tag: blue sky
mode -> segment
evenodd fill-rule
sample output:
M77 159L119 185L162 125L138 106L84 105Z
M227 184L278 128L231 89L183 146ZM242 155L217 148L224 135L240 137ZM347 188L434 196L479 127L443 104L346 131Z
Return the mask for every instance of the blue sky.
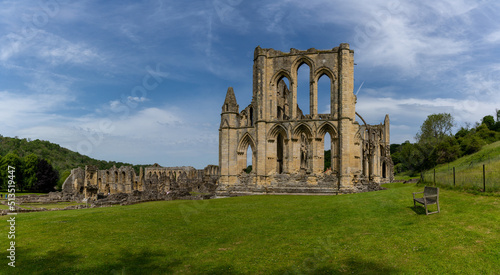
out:
M299 0L273 1L243 0L169 1L64 1L60 0L30 1L0 1L0 135L47 140L98 159L122 161L137 164L159 163L164 166L190 165L199 168L218 163L218 131L221 107L228 87L233 86L241 110L251 101L253 53L256 46L288 51L291 47L304 50L309 48L330 49L347 42L355 52L355 92L362 86L357 95L357 110L369 124L379 124L387 113L391 119L391 143L399 143L413 139L419 127L430 113L451 112L459 126L478 121L485 115L492 115L500 105L500 3L496 1L405 1L365 0L361 1ZM320 104L319 111L328 107Z

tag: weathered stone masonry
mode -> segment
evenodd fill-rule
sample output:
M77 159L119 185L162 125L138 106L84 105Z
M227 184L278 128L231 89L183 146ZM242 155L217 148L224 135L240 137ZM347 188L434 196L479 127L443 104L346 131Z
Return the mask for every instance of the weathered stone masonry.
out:
M341 45L330 50L310 49L306 51L292 49L289 53L257 47L254 54L253 81L253 92L251 104L240 112L233 89L229 88L222 108L219 135L219 159L220 175L217 191L219 195L258 193L312 193L331 194L378 190L380 183L391 181L393 166L390 156L389 118L387 114L383 124L377 125L367 125L355 110L356 97L353 92L353 52L346 43ZM304 115L297 103L297 71L302 64L307 64L310 69L310 98L309 115ZM326 75L330 80L330 113L318 114L317 85L319 78ZM324 138L327 133L331 136L332 160L332 169L324 173ZM253 171L249 174L243 171L247 166L247 148L251 146ZM355 120L357 115L361 119L362 124ZM290 87L286 86L285 77Z
M170 192L174 191L210 193L214 192L219 173L218 167L213 165L208 166L202 170L197 170L192 167L162 167L157 164L141 170L137 176L133 168L129 166L125 166L118 168L114 167L107 170L100 170L93 166L86 166L85 169L79 168L73 169L70 175L63 184L63 196L68 199L80 201L84 199L95 201L100 198L104 198L116 194L136 194L138 200L156 200L165 199Z

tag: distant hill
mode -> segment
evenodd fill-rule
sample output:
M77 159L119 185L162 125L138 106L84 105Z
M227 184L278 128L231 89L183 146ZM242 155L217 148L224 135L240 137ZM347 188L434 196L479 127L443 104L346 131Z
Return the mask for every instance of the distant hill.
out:
M36 154L40 158L42 158L50 162L54 168L58 171L61 178L59 182L63 182L69 174L72 169L79 167L83 168L87 165L95 165L100 169L108 169L114 166L118 167L126 165L129 166L133 166L137 173L139 173L139 167L150 166L148 165L134 165L127 163L111 161L97 160L62 147L57 144L37 139L35 140L6 137L0 136L0 156L2 157L11 152L16 154L22 158L32 153Z

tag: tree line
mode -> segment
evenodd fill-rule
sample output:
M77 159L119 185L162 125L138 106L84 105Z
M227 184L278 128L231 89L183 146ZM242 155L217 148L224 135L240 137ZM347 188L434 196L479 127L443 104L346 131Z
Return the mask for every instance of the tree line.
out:
M136 174L139 174L140 166L145 167L150 165L133 165L128 163L98 160L89 157L62 147L60 145L38 139L34 140L27 138L21 139L17 137L4 137L0 134L0 190L5 190L7 185L7 165L16 166L16 186L19 191L25 191L48 192L55 189L60 190L62 185L73 169L78 167L83 168L87 165L96 165L100 170L109 169L114 166L118 167L125 166L133 166ZM51 172L53 171L57 172L57 177Z
M59 179L59 173L46 159L40 158L33 153L27 155L23 158L20 158L16 153L11 152L0 158L0 177L1 189L6 190L7 188L9 178L8 169L9 166L14 168L15 170L13 179L15 183L16 190L22 191L48 192L53 191Z
M391 144L391 155L394 165L394 169L395 173L407 172L411 175L415 175L422 171L427 170L439 164L450 162L463 156L477 152L485 145L500 140L500 110L497 110L495 116L489 115L485 117L472 128L469 123L462 127L453 135L452 130L455 125L454 119L451 114L447 113L432 114L427 117L416 136L416 141L414 144L407 141L401 144Z

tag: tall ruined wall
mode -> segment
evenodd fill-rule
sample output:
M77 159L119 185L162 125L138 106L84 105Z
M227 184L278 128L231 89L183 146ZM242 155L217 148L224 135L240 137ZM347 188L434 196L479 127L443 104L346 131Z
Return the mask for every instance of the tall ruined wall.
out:
M380 126L361 125L356 119L357 114L355 110L356 97L353 92L354 70L354 52L344 43L330 50L311 49L304 51L293 49L286 53L272 49L255 48L254 58L252 102L240 112L233 89L229 87L222 109L219 136L219 158L220 176L217 192L220 195L269 192L288 193L317 193L330 194L366 191L378 188L380 183L389 180L392 174L389 151L384 150L389 141L389 117ZM305 64L310 68L309 83L309 106L299 106L297 102L298 68ZM330 88L329 113L323 114L318 112L318 80L325 76L330 79ZM324 160L325 141L327 133L331 142L331 168L325 171ZM249 175L245 171L248 158L252 158L252 171ZM365 171L363 167L366 163L371 169ZM251 148L252 156L247 156L248 148Z

